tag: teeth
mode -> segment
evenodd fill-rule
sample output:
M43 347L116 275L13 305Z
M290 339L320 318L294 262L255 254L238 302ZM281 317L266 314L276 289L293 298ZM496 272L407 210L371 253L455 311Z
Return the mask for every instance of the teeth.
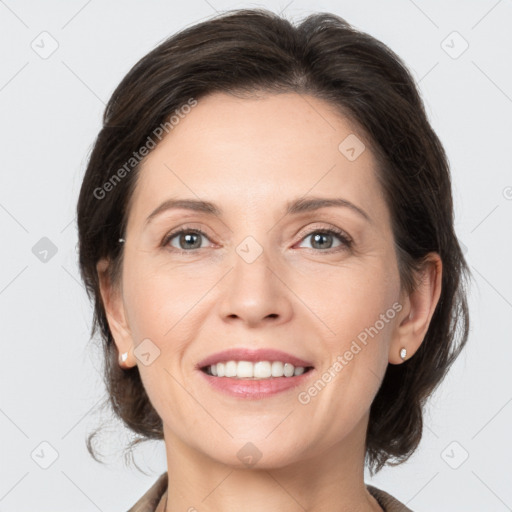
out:
M251 379L256 380L261 379L265 379L273 377L289 377L301 375L305 372L305 367L295 367L291 364L278 361L271 362L267 361L259 361L255 363L247 361L237 361L232 360L225 362L221 362L207 367L206 372L210 375L221 377L226 377L242 379Z

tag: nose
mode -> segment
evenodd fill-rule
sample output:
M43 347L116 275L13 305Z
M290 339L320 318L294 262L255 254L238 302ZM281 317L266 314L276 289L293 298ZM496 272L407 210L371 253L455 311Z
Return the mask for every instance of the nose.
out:
M286 284L286 279L282 272L266 251L265 250L251 263L236 252L233 261L233 268L222 282L222 297L220 305L220 311L223 321L244 323L248 327L254 327L267 324L277 325L289 321L293 313L291 298L293 294Z

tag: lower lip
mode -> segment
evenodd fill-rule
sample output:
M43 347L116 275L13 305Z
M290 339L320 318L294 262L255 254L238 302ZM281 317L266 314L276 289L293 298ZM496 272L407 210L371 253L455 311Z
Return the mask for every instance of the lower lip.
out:
M282 377L254 380L212 376L200 370L199 371L209 384L214 388L228 395L238 398L250 399L254 400L266 398L294 388L303 384L314 372L314 368L307 372L297 376L289 377Z

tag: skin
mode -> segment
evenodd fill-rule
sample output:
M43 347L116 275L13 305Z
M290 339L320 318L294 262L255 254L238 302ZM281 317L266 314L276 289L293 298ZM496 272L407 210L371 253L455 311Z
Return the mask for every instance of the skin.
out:
M398 351L405 346L408 358L414 355L423 340L440 295L442 265L438 254L432 253L420 287L410 296L401 291L390 216L376 177L376 162L369 146L352 162L337 147L355 128L322 99L291 93L243 99L217 92L203 99L144 160L129 213L121 282L110 284L105 271L109 261L98 262L102 293L109 323L119 353L129 352L123 368L138 366L148 396L163 421L170 487L157 509L162 512L168 495L167 511L262 511L273 510L329 512L382 510L364 485L364 446L370 406L389 364L402 364ZM210 387L193 366L208 355L231 347L276 348L315 363L314 375L302 386L259 401L226 396ZM309 388L350 346L364 329L374 325L396 302L402 307L307 404L298 402L299 393ZM344 198L367 212L370 222L348 208L330 207L294 215L284 215L285 202L305 196ZM208 199L223 210L222 218L182 209L166 211L145 226L145 220L156 207L169 198ZM178 235L165 247L160 245L166 234L181 226L204 231L193 250ZM147 337L161 353L148 365L142 364L133 351ZM250 235L264 252L249 264L235 249ZM315 244L314 234L331 227L342 229L354 242L350 249L335 235ZM250 441L261 453L261 458L249 468L236 453Z

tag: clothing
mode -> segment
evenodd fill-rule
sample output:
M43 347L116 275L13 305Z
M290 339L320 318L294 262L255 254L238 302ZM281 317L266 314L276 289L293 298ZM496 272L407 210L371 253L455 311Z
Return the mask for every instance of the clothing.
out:
M148 490L127 512L155 512L160 501L167 488L168 478L167 472L164 472L158 479ZM366 486L371 495L374 497L385 512L412 512L409 508L384 491L367 484Z

